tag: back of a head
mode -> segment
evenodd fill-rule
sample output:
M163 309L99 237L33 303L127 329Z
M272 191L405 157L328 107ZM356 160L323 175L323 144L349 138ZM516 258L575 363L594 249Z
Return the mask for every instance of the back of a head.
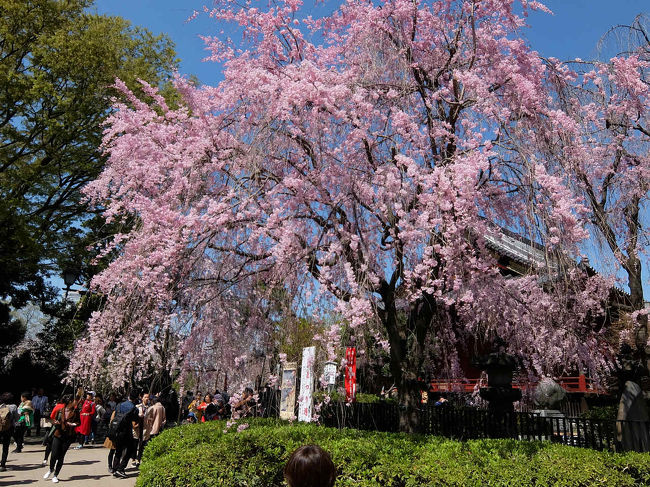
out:
M139 395L137 391L132 389L128 396L130 401L134 403L139 399Z
M284 469L284 475L289 487L333 487L336 477L336 469L329 454L320 447L316 445L307 445L299 448L292 453Z

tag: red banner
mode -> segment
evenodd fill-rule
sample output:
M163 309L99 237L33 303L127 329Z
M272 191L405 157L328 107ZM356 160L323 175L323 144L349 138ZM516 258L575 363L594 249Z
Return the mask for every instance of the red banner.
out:
M346 350L346 356L345 379L346 401L354 401L356 396L356 347L348 347Z

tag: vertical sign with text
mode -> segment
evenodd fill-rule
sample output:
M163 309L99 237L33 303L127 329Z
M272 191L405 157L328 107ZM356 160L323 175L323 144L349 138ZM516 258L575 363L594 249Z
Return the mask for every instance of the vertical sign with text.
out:
M312 418L313 381L313 374L315 355L315 346L303 348L301 375L298 421L310 422Z
M356 394L356 347L348 347L346 350L345 382L346 397L346 401L350 402L355 400Z
M281 391L280 410L280 418L286 420L292 420L295 416L295 410L296 381L297 365L295 362L285 363L282 373Z

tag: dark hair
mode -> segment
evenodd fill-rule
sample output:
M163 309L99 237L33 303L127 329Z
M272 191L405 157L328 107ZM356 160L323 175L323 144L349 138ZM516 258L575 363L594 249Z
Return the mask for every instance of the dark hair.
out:
M5 392L0 395L0 403L3 404L11 404L13 401L13 394L10 392Z
M250 394L248 395L253 395L253 389L249 387L246 387L243 392L246 393Z
M66 405L72 402L73 400L73 398L71 394L64 394L59 401L60 404L66 404Z
M336 477L336 469L328 452L316 445L307 445L299 448L292 453L284 469L284 477L290 487L333 487Z
M21 398L26 398L27 400L31 400L32 396L31 393L26 391L21 394Z
M137 391L132 389L128 396L131 401L139 399L139 395Z

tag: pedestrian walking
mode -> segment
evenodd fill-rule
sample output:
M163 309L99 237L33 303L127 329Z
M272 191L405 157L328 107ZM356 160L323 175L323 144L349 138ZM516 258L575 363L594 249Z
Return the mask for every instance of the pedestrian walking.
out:
M44 436L43 444L46 448L45 449L44 458L42 462L43 465L47 465L48 459L51 452L54 433L56 429L56 423L55 425L56 416L59 411L64 408L66 404L71 402L72 398L71 395L64 395L56 404L50 414L50 418L52 421L52 425L48 433Z
M133 467L139 467L140 462L144 445L144 423L146 414L150 406L150 394L145 392L142 396L141 401L136 407L138 411L138 417L137 426L133 430L133 436L135 445L133 461Z
M18 407L18 412L19 418L14 429L14 439L16 443L15 453L19 453L22 452L25 434L32 428L34 421L34 409L31 400L31 396L29 392L25 392L21 394L21 402Z
M40 436L41 428L41 418L47 417L46 413L48 409L49 399L45 394L43 388L39 388L36 395L32 399L32 403L34 410L34 416L35 430L36 436Z
M69 448L76 436L76 428L79 426L80 418L77 407L74 401L67 401L64 405L57 413L55 419L55 430L53 435L51 455L49 468L43 478L47 479L53 474L52 483L59 483L58 477L63 465L65 456Z
M109 429L109 437L115 448L113 453L112 464L113 476L120 478L126 478L125 470L129 460L133 455L134 450L133 429L138 423L138 411L134 403L138 398L138 394L132 390L128 400L124 401L117 405L110 422Z
M92 421L96 414L96 407L94 401L93 392L87 392L85 401L83 403L80 409L80 423L76 430L80 437L79 445L75 449L80 449L89 441L92 430Z
M167 420L166 415L166 409L160 401L158 397L154 396L151 401L153 404L148 410L145 417L142 451L143 451L149 441L154 438L161 432L165 425ZM140 453L139 460L141 459L141 451Z
M13 402L13 394L6 392L0 395L0 441L2 445L2 454L0 462L0 472L6 471L6 465L12 436L14 432L15 425L18 421L19 415L18 416L17 406Z

